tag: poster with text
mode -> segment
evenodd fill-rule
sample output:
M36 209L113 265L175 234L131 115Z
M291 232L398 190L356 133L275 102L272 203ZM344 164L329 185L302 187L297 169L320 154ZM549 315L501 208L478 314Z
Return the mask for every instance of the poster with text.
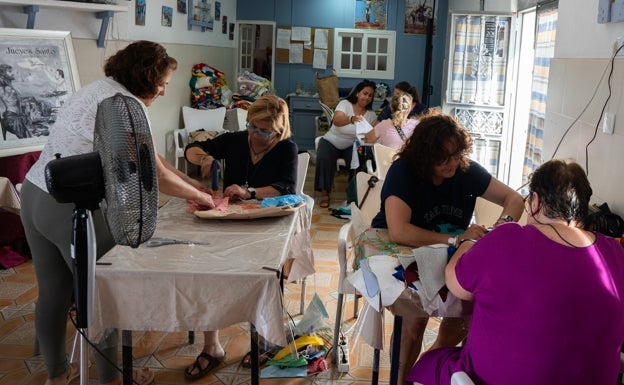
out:
M0 112L0 126L2 134L0 138L0 157L19 153L18 147L35 146L45 144L50 131L62 106L80 87L71 38L69 32L26 29L0 29Z

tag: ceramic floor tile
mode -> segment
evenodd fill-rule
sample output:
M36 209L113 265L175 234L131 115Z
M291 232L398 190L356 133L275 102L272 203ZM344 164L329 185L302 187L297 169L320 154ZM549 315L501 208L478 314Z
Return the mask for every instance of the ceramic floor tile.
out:
M34 336L34 308L37 294L35 272L31 261L14 268L0 271L0 384L40 385L45 382L45 370L42 356L33 356ZM189 384L182 371L192 363L203 347L203 333L196 331L194 344L189 344L187 332L166 333L158 332L133 332L134 352L134 365L149 367L155 374L156 383L160 385ZM333 335L337 301L338 266L337 257L337 235L340 227L348 221L330 216L329 210L319 208L317 202L313 211L311 235L315 256L317 273L306 280L306 309L315 294L319 296L329 316L323 321L329 335ZM250 347L249 324L243 323L220 330L220 339L227 353L225 363L209 375L192 383L196 385L246 385L251 383L250 370L241 367L240 362ZM350 373L338 373L332 363L326 372L304 378L278 378L261 380L261 385L362 385L371 383L373 350L363 342L359 341L352 349ZM300 318L300 283L285 283L284 306L292 317ZM331 207L337 207L345 203L348 172L342 171L337 174L335 188L331 195ZM353 331L353 296L346 297L343 313L343 332ZM383 350L380 355L379 385L387 385L389 376L389 354ZM439 323L438 319L431 319L425 337L425 346L430 345L435 338ZM314 164L309 169L304 191L313 198ZM75 333L73 326L68 321L67 332L67 346L70 351ZM385 338L388 345L392 324L392 316L385 316ZM97 372L94 366L90 369L89 384L97 385Z

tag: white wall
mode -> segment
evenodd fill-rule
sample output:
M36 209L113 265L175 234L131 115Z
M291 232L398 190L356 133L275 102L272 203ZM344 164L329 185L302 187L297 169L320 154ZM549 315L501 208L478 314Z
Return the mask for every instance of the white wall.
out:
M229 40L228 34L221 34L221 23L216 21L212 32L201 32L199 27L194 26L192 31L187 30L186 15L177 12L175 0L164 0L160 2L147 1L146 22L144 27L134 25L134 1L118 0L120 4L128 4L128 12L116 13L110 25L105 48L97 48L96 41L99 33L101 21L91 13L74 11L65 9L60 10L41 7L36 17L35 28L51 30L70 30L81 84L85 85L103 76L102 68L106 58L132 41L143 39L158 41L166 47L170 55L178 60L179 65L166 91L166 95L158 99L149 109L153 132L158 152L173 161L173 142L171 133L173 129L181 127L181 106L190 105L190 92L189 83L192 65L202 62L206 63L226 73L229 86L233 89L235 78L235 40ZM25 28L27 18L20 7L3 6L0 10L0 28ZM221 0L221 15L228 15L228 24L236 21L236 0ZM174 7L173 23L171 28L160 26L161 5Z
M612 95L604 111L616 114L614 135L605 135L599 126L595 140L588 146L589 157L585 157L585 148L594 135L600 114L608 95L607 74L601 79L609 63L609 59L612 54L612 45L617 36L624 36L624 23L597 24L596 19L598 0L568 0L559 2L559 14L555 52L551 65L547 101L544 142L544 160L550 159L566 130L570 128L556 154L556 158L574 158L585 168L587 159L589 177L594 193L592 201L596 203L607 202L612 210L624 216L624 179L621 178L624 161L624 100L623 96L624 72L624 53L615 62L611 83ZM590 101L596 89L596 96Z

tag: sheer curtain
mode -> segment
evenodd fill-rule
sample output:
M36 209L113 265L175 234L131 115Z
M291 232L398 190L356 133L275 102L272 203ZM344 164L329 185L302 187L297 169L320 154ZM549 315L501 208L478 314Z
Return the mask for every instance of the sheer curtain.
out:
M523 184L527 182L529 176L543 161L542 157L544 125L548 84L550 61L553 56L554 52L558 14L557 2L551 2L544 5L538 5L536 15L535 50L531 91L531 98L525 155L523 167Z

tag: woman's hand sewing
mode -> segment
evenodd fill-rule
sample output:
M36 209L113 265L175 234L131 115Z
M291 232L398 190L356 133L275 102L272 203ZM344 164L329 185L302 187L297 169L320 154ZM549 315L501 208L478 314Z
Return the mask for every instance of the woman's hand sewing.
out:
M192 200L198 204L209 209L211 209L215 208L215 205L211 195L205 192L199 191L198 192L198 196L194 199Z
M484 226L476 224L471 224L466 230L466 231L458 236L458 242L461 242L461 240L466 239L472 239L477 240L484 236L488 231L487 230Z
M223 195L224 197L228 197L234 199L246 200L251 198L251 193L245 188L236 184L233 184L225 188Z

